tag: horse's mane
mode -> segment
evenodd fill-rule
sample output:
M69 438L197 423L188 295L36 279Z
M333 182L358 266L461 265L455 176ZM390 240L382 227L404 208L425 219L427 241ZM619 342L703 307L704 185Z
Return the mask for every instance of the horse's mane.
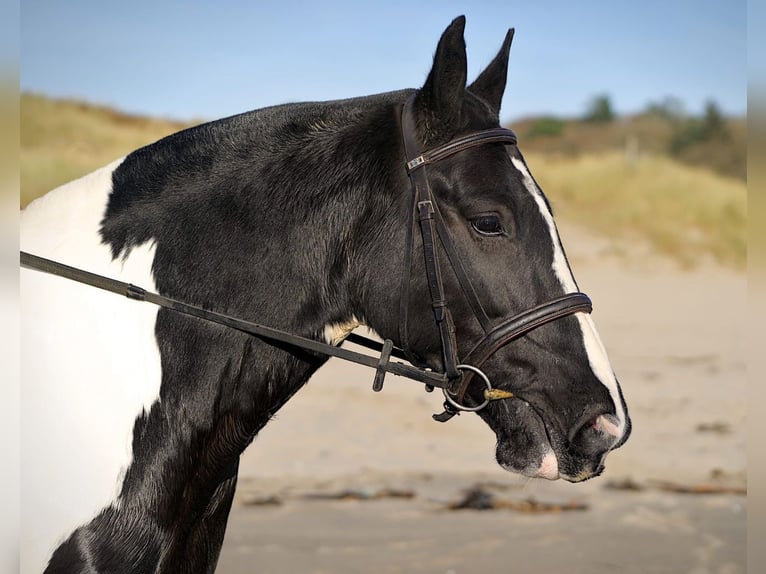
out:
M103 241L111 246L113 256L125 256L132 247L156 238L158 232L171 223L167 220L196 207L208 210L223 207L233 210L270 199L287 204L280 207L301 210L303 200L315 199L331 190L338 191L338 179L349 177L344 164L358 159L365 150L379 149L381 131L384 127L380 114L405 98L407 91L400 91L344 100L285 104L256 110L195 126L173 134L129 154L113 174L113 188L101 229ZM316 201L309 201L303 210L320 208ZM283 193L286 185L293 193ZM267 209L267 201L259 207Z

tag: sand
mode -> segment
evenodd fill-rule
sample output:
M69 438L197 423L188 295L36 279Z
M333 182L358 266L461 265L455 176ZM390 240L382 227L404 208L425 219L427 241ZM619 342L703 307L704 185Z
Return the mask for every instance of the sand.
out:
M635 428L629 442L609 457L603 476L579 485L526 479L504 472L494 461L494 434L474 415L463 415L441 425L429 417L440 410L440 396L426 393L419 384L389 376L382 393L371 392L372 371L331 360L271 422L242 457L240 480L218 572L308 573L397 572L407 573L588 572L730 574L745 572L746 504L746 368L745 347L746 275L705 262L691 271L650 253L642 244L613 244L567 224L560 230L581 289L594 299L594 316L627 400ZM447 507L477 483L503 507L492 510L451 510ZM551 505L545 512L524 512L514 508L531 499ZM675 488L730 490L705 494L671 492ZM583 509L565 510L569 504Z

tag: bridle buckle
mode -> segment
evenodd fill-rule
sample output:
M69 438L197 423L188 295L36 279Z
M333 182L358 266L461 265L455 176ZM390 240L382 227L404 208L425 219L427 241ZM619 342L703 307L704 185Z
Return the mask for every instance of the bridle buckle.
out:
M445 422L451 419L454 415L459 415L461 411L470 412L475 412L483 409L492 401L506 399L513 397L513 393L500 389L493 388L488 376L480 369L472 365L464 364L460 364L455 367L462 372L469 371L480 378L484 383L486 387L483 393L484 400L478 405L474 406L469 406L461 403L453 397L451 393L446 387L442 389L445 398L444 411L438 414L434 414L433 418L439 422Z

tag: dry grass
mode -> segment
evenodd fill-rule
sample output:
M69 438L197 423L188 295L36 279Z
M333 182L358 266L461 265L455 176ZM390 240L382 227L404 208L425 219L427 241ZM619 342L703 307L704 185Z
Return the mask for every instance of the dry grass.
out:
M599 136L591 125L579 133L579 140L587 140L593 149L587 153L563 154L558 150L545 153L523 146L533 172L562 215L610 237L625 239L646 238L657 251L670 255L685 264L692 265L703 257L711 256L723 264L743 269L746 258L746 188L744 182L675 162L664 156L646 154L636 163L628 163L620 153L599 147L598 141L617 143L626 133L616 123ZM21 100L21 206L59 185L88 173L133 150L192 124L127 115L104 107L25 94ZM646 123L641 129L652 131L660 127Z
M657 252L669 255L686 265L694 265L707 255L722 264L741 269L746 263L747 188L745 184L739 180L718 175L709 171L680 164L662 156L646 156L634 163L628 162L621 153L610 153L573 158L528 154L527 159L539 182L557 209L567 217L608 236L621 239L645 238Z
M20 203L23 208L29 201L66 182L86 174L138 148L191 125L187 123L129 115L104 107L73 101L59 101L36 95L23 94L20 103L21 139L20 162L20 174L21 184Z

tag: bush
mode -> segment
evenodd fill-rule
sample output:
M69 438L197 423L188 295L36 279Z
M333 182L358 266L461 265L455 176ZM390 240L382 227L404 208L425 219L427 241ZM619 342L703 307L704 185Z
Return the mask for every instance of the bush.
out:
M603 123L610 122L615 119L615 114L613 110L610 97L605 94L593 97L590 102L583 118L585 122Z
M647 106L645 114L662 118L671 122L676 122L682 120L685 115L683 103L677 98L672 96L668 96L658 102L650 102Z
M729 136L726 120L715 102L710 101L706 105L704 115L700 118L690 118L683 120L679 120L670 141L669 150L671 154L677 156L689 148L715 139L720 140L727 140Z
M564 120L553 116L545 116L535 120L525 135L529 138L541 137L548 136L558 136L562 134L566 124Z

